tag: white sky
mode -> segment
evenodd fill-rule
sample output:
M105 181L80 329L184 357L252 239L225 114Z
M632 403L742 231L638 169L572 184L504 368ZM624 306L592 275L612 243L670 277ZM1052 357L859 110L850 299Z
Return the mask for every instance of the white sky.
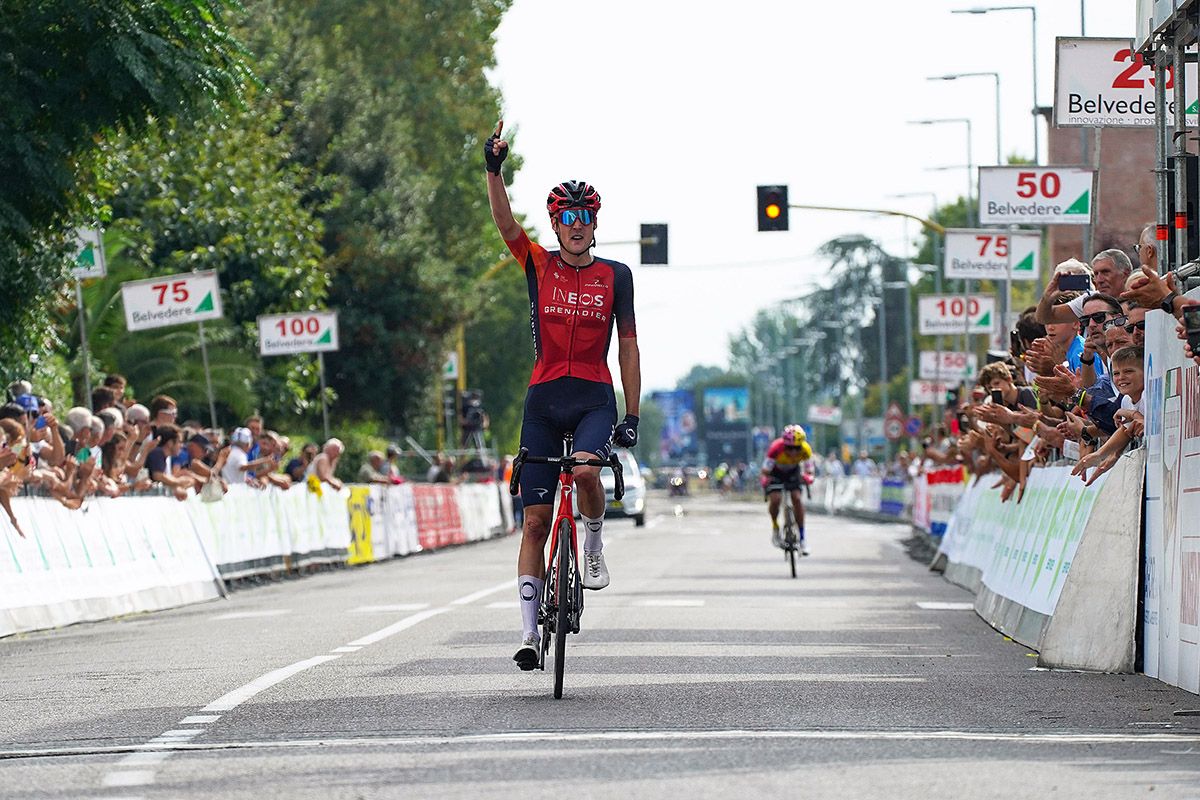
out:
M863 0L853 3L746 0L736 3L517 0L497 32L497 68L492 77L504 96L505 131L515 131L524 166L510 190L514 207L538 227L531 235L556 248L543 207L548 188L564 179L586 179L603 194L597 254L629 263L634 273L644 392L671 387L696 363L727 365L728 339L763 307L804 292L824 267L812 254L824 242L841 234L864 233L899 255L919 232L915 224L888 217L791 210L789 233L756 231L755 185L787 183L792 203L896 209L925 216L932 206L930 197L892 198L898 192L934 192L943 203L966 193L967 171L928 169L966 164L966 129L962 124L915 126L906 120L941 117L971 118L975 164L995 163L995 93L991 77L929 82L925 77L955 72L1000 73L1003 153L1032 154L1031 14L1027 11L953 16L950 9L1011 3L974 0ZM1055 36L1079 36L1081 4L1075 0L1034 0L1038 13L1038 100L1052 104ZM1132 36L1134 0L1085 0L1088 36ZM636 240L641 222L669 223L669 267L640 267L637 245L604 245L604 241Z

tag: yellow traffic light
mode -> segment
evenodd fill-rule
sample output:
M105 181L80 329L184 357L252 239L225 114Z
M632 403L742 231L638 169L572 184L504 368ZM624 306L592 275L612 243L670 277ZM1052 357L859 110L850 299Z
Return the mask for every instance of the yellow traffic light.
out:
M773 220L779 217L781 213L780 205L772 203L767 205L765 211L767 217Z

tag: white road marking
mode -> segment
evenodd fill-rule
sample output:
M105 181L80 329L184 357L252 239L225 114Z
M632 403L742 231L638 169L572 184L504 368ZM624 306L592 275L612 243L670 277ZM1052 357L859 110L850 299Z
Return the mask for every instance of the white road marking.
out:
M633 603L634 606L645 607L701 607L705 605L705 601L701 599L669 598L663 598L661 599L654 599L638 600Z
M190 715L179 721L178 725L201 724L207 724L219 720L221 715Z
M340 646L332 649L330 652L337 653L350 653L357 652L363 648L360 646Z
M296 674L317 665L340 658L338 655L324 655L313 657L270 672L230 692L201 709L206 712L223 712L231 710L255 695Z
M472 603L489 595L508 588L514 588L516 584L515 577L492 587L472 593L451 601L449 605L464 605Z
M244 619L263 618L287 615L293 612L289 609L268 609L268 610L232 612L215 616L210 619L215 620L231 620Z
M153 784L155 779L155 772L151 770L127 770L125 771L111 772L106 774L101 782L104 787L119 787L140 786Z
M349 613L361 613L365 614L422 610L429 607L429 603L406 603L404 604L382 605L375 605L361 606L350 610Z
M917 607L926 610L974 610L974 604L969 602L916 602Z
M189 728L187 729L172 729L160 734L159 739L173 738L190 738L198 735L204 733L204 728Z
M495 601L484 606L489 609L511 609L520 607L520 601Z
M349 643L348 646L362 647L376 643L432 617L450 611L449 607L440 607L416 613L399 621Z
M118 766L151 766L161 763L167 759L173 754L169 751L159 750L160 751L132 753L116 762Z

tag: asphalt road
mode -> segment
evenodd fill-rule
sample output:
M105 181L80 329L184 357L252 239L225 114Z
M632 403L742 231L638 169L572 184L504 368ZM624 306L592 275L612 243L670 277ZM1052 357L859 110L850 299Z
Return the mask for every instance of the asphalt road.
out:
M1200 718L1172 712L1200 708L1200 697L1143 677L1040 671L1026 648L1000 636L969 610L970 598L906 554L907 528L811 517L811 555L793 581L779 552L771 549L763 506L689 498L677 509L664 497L654 497L646 528L615 520L606 527L612 586L588 595L581 633L569 643L565 697L552 699L552 673L520 673L510 659L518 638L514 537L443 552L237 591L226 601L0 641L0 798L379 798L512 796L718 798L744 795L861 798L995 797L1200 798Z

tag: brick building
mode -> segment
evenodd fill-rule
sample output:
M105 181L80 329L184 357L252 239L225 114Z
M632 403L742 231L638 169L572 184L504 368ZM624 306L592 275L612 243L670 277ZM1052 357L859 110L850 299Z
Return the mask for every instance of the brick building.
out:
M1083 226L1050 226L1046 227L1049 253L1048 268L1073 256L1089 261L1094 252L1113 247L1126 251L1137 265L1136 255L1132 247L1143 227L1155 220L1155 155L1154 128L1100 128L1100 162L1092 253L1083 254ZM1081 131L1086 132L1093 159L1096 139L1092 129L1056 128L1050 123L1048 141L1049 165L1081 165Z

